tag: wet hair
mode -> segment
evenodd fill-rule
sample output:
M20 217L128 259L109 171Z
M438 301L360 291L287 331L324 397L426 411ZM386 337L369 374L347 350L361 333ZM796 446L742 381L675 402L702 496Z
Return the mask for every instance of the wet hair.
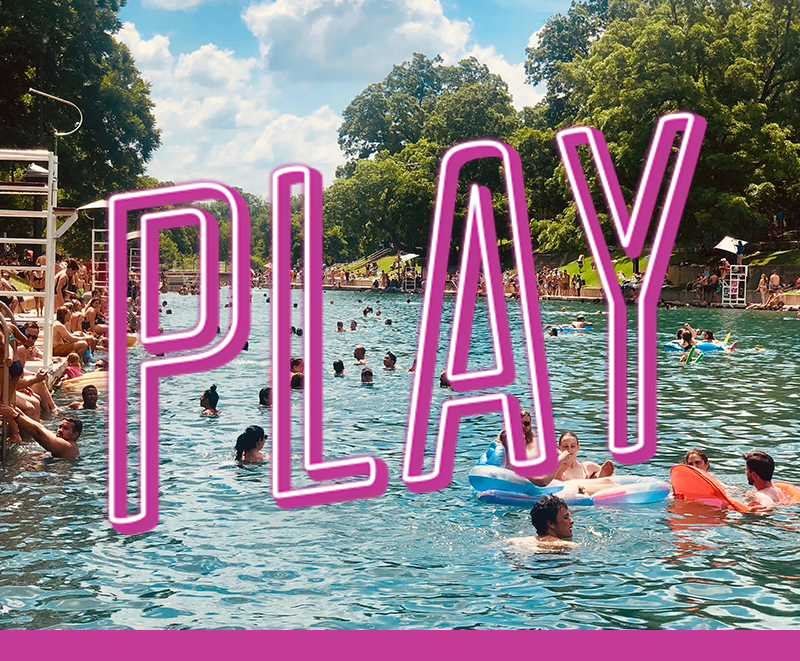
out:
M768 481L772 480L774 472L774 461L772 457L763 451L753 451L742 455L746 462L747 468L763 480Z
M79 436L81 435L83 425L82 421L78 418L73 416L68 416L63 418L63 421L69 422L73 428L73 432Z
M386 354L391 360L392 364L395 364L397 359L396 355L391 352L392 351L388 351Z
M447 374L446 370L443 370L439 378L439 383L440 387L451 387L451 383L448 377L447 378Z
M212 385L211 387L202 393L201 400L206 399L209 404L211 409L216 409L217 404L219 400L219 396L217 392L217 388L216 385Z
M392 320L389 318L388 317L385 321L385 325L391 326L392 324Z
M338 322L337 320L337 329L343 329L343 321L339 320Z
M708 341L714 340L714 336L712 331L708 330L704 331L704 339L710 340Z
M549 331L549 335L552 336L557 337L558 335L558 329L554 328L551 328Z
M532 524L538 535L546 535L548 531L548 524L556 524L558 513L562 507L566 507L566 503L559 497L554 494L550 494L544 496L538 500L531 510L530 515Z
M338 359L337 360L333 362L333 368L336 374L340 374L344 372L344 364L342 360Z
M688 331L684 331L682 334L682 339L687 342L691 342L692 339L693 341L693 335L692 333Z
M290 363L290 367L292 370L303 362L303 359L299 357L292 357Z
M303 334L303 329L301 328L297 328L296 331L296 336L301 337Z
M270 402L272 394L272 389L269 385L260 390L259 395L259 405L264 406L270 406L271 402Z
M242 351L249 351L249 341L245 341L245 343L242 349Z
M246 452L255 449L258 443L265 438L265 434L263 428L256 425L248 426L244 433L237 438L236 445L236 461L242 461Z
M679 329L677 332L677 338L678 340L682 340L683 338L684 329Z
M301 390L304 388L304 375L301 373L295 373L291 379L291 388Z
M580 442L579 441L579 440L576 433L575 432L570 430L571 431L566 431L561 434L559 438L558 444L560 445L562 440L565 438L570 437L574 437L576 441Z
M703 462L707 465L710 463L707 454L703 451L699 449L691 449L686 452L684 464L689 464L689 460L692 455L696 455L701 458Z

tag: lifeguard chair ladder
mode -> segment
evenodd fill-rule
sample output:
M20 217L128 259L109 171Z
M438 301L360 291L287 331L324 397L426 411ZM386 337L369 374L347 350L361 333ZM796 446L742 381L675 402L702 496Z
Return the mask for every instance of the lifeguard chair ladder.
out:
M746 287L749 267L746 265L731 265L731 270L722 281L722 305L725 307L746 307L747 303L746 296Z

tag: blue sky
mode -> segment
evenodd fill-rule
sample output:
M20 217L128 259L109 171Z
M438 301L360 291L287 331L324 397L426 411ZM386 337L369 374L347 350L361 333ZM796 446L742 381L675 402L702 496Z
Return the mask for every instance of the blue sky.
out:
M543 92L524 83L525 48L550 15L567 10L569 0L291 0L131 0L119 15L125 26L117 37L129 46L145 78L151 82L156 118L163 131L162 145L148 166L149 174L162 180L183 181L214 179L259 194L267 194L270 170L287 163L300 162L321 170L327 186L337 165L344 161L336 140L343 109L368 84L382 80L393 65L409 58L414 51L443 56L449 63L473 54L506 80L518 109L536 102Z

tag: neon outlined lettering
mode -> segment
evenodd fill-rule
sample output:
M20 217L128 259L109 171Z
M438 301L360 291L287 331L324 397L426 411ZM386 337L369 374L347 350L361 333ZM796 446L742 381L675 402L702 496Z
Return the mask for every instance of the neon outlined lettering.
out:
M273 270L272 315L273 405L272 436L272 494L280 508L294 508L381 496L388 486L388 468L382 460L366 455L326 461L323 457L323 423L322 335L323 329L322 292L322 176L317 170L296 164L275 170L272 175L272 248ZM306 367L304 390L304 468L314 481L332 480L367 475L366 479L291 489L291 393L287 370L290 362L291 288L290 280L291 260L291 188L293 184L303 184L304 212L304 351Z
M573 195L609 306L609 399L608 448L616 460L628 464L650 460L656 452L657 405L656 396L656 307L701 146L706 124L703 117L683 111L663 116L658 121L650 147L632 213L628 213L602 131L588 127L572 127L558 132L556 140ZM637 306L638 326L638 441L630 447L627 442L627 312L577 151L578 145L588 145L611 215L616 233L628 257L633 259L641 254L676 134L681 131L683 135L653 242L653 251L643 282Z
M442 160L431 232L428 275L420 325L415 379L412 386L403 474L408 489L416 494L445 488L452 479L458 420L464 416L501 409L506 429L510 432L510 464L520 475L533 476L553 471L558 463L554 453L555 435L537 289L529 284L536 281L521 163L517 152L500 141L478 140L460 144L448 150ZM478 159L499 157L502 161L515 258L520 288L521 314L538 436L535 458L527 459L517 400L505 393L453 399L443 405L432 471L423 474L423 466L445 282L459 173L465 163ZM474 309L474 300L470 304L460 303L454 323L454 343L460 352L449 359L448 376L456 390L507 385L513 380L513 369L504 368L507 360L513 366L510 345L503 347L503 333L495 333L496 346L509 351L508 356L496 356L496 369L466 375L466 349L469 344L472 319L466 315ZM471 192L466 235L472 247L473 233L477 233L483 256L489 255L489 240L494 234L490 197L479 187ZM477 256L465 255L464 264L468 274L469 296L474 299L477 277ZM485 260L488 291L503 286L499 279L499 265L495 266L490 258ZM492 329L499 329L495 300L490 293L487 309ZM496 240L490 249L496 251Z
M109 200L110 303L109 356L109 522L121 534L134 534L154 528L158 521L158 456L159 378L219 367L237 356L248 337L250 326L249 288L250 284L250 221L248 208L242 196L224 185L210 182L197 182L183 185L114 195ZM127 216L130 211L212 199L228 202L231 212L232 271L230 327L222 340L204 351L143 361L140 367L141 427L139 474L140 510L131 516L128 512L127 491L127 311L125 294L127 287ZM198 324L194 329L158 337L154 330L153 316L158 305L158 230L186 223L200 224L200 250L204 267L218 264L217 229L206 214L194 208L174 211L146 214L141 218L143 259L141 302L144 316L142 342L148 353L163 353L169 351L198 351L215 336L218 323L218 267L207 274L200 295L208 298L200 307Z

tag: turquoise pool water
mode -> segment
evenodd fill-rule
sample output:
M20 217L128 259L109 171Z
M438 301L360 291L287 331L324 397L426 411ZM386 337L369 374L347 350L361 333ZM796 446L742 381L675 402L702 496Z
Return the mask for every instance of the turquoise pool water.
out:
M533 533L526 510L478 504L466 476L499 428L498 416L477 416L461 425L453 484L443 491L421 495L410 494L400 478L410 380L420 298L343 292L325 293L325 436L327 457L370 452L390 465L390 487L382 498L290 511L280 510L271 497L270 466L237 467L233 462L234 438L250 423L269 428L270 412L256 407L269 362L269 306L262 291L254 290L250 349L227 366L208 373L165 379L161 387L161 520L155 531L131 537L119 535L106 523L106 441L103 412L79 412L85 423L80 460L72 464L16 453L0 471L0 626L4 628L726 628L733 627L794 628L800 625L800 538L797 506L760 517L670 501L648 505L573 509L577 548L562 554L532 554L516 550L510 540ZM684 321L739 340L742 350L731 356L710 356L695 366L678 365L676 355L659 352L659 451L652 461L619 471L668 479L668 470L690 446L707 449L715 476L745 489L741 452L761 447L776 457L778 477L800 483L797 345L800 322L787 314L683 309L659 311L660 342L671 339ZM593 332L546 340L557 430L576 430L584 459L605 460L605 316L595 315ZM163 317L168 329L193 322L197 298L167 295L173 315ZM543 303L544 323L567 323L578 311L597 312L600 306ZM213 382L219 387L221 416L211 419L199 416L198 397ZM490 360L479 302L471 352L476 367ZM361 387L351 350L363 344L376 377L374 387ZM521 348L518 309L509 303L513 343ZM398 371L383 372L381 360L387 349L398 355ZM340 357L347 364L345 380L330 377L330 363ZM336 320L359 321L356 333L333 333ZM434 390L434 416L450 391ZM144 351L136 347L129 352L131 375ZM511 390L526 401L527 385L521 377ZM368 304L383 314L364 319L360 311ZM448 300L442 315L448 321L454 301ZM295 396L294 415L299 425L299 398ZM439 359L443 367L447 348L443 341ZM131 430L138 419L130 409Z

